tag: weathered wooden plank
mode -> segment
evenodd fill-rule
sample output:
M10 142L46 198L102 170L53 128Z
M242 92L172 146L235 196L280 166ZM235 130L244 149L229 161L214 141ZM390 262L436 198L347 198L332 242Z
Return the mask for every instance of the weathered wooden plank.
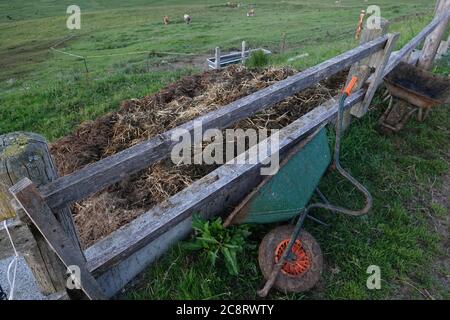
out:
M0 181L0 222L13 218L17 215L16 214L10 203L11 199L9 198L7 189L5 185Z
M421 43L441 22L450 17L450 10L447 10L446 12L439 16L433 19L433 21L429 24L417 35L410 41L401 49L397 51L395 55L392 55L387 66L386 67L384 73L384 77L393 70L405 57L407 55Z
M15 132L6 134L0 136L0 193L6 205L15 210L17 214L17 219L21 219L24 223L29 223L27 216L24 214L20 208L12 208L11 203L12 195L9 193L8 188L26 176L38 186L44 185L56 179L57 179L57 172L49 152L45 138L37 134L24 132ZM48 246L45 240L31 223L29 228L34 238L29 241L37 246L18 248L32 271L40 290L44 294L48 294L63 290L65 290L65 268L54 253ZM77 234L73 222L71 213L69 208L66 206L59 210L55 210L54 214L76 246L80 248ZM27 234L22 232L21 237ZM27 249L27 251L22 251L22 249Z
M447 18L440 23L434 30L433 32L429 34L425 40L423 48L417 66L422 69L429 70L432 68L434 61L442 39L447 29L449 18ZM436 18L448 10L450 10L450 0L438 0L436 4Z
M378 56L376 61L374 63L376 69L374 74L373 79L368 88L364 99L362 103L356 106L351 109L351 114L359 118L360 118L366 114L374 96L379 85L382 81L384 74L384 70L389 61L390 56L393 49L398 39L400 34L396 33L397 34L388 34L389 39L383 51L383 54Z
M170 148L177 142L171 141L172 133L178 128L175 128L149 140L86 167L40 188L42 194L51 208L56 209L66 204L80 200L122 179L127 176L145 168L151 164L168 156ZM225 128L241 119L248 117L332 75L351 66L355 62L384 48L388 37L380 37L304 71L248 96L178 127L193 132L195 126L201 121L204 130L211 128Z
M417 49L413 49L408 55L406 55L402 61L403 61L414 66L416 66L419 58L421 54L421 50ZM392 54L394 54L393 52Z
M376 67L376 63L379 59L384 50L380 51L357 62L352 66L348 75L346 83L348 84L355 75L359 79L354 90L355 92L365 86L367 80L370 76L371 72L371 69ZM380 24L380 28L369 28L365 27L360 40L360 45L365 43L373 40L379 37L387 34L389 27L389 21L385 19L381 19ZM343 115L343 119L342 128L344 131L350 125L352 118L352 111L355 110L360 109L362 103L357 103L351 110L347 110Z
M24 178L12 187L10 189L11 192L23 208L27 215L59 257L66 267L75 266L79 267L80 271L80 285L83 291L91 299L105 299L104 295L95 279L86 267L84 256L80 249L76 247L67 235L56 218L39 193L37 189L29 178Z
M17 251L21 253L25 253L30 251L37 246L36 242L31 232L26 224L20 221L10 221L6 224L8 225L8 229L12 237ZM6 259L15 255L15 253L10 243L9 238L2 222L0 225L0 260Z
M353 68L352 68L347 80L346 85L348 85L352 78L354 76L358 78L358 82L353 90L356 91L361 90L366 84L366 82L369 77L371 73L371 69L366 65L360 65ZM352 116L350 112L352 110L348 109L343 115L342 128L344 130L346 130L350 125L352 120ZM355 105L354 104L353 108L361 104L362 103L359 103Z
M180 223L184 224L182 235L190 229L190 225L183 222L191 217L192 212L204 211L209 215L218 213L223 210L223 198L220 197L231 193L223 191L229 188L238 186L245 178L259 176L258 170L261 166L262 158L260 162L237 165L238 164L225 164L205 177L197 181L187 188L133 221L96 243L85 252L90 270L96 273L101 274L125 261L138 252L148 252L150 244L167 234L171 234L170 239L175 239L177 235L170 230L176 228ZM318 126L334 118L338 108L336 99L332 99L328 103L321 105L280 131L280 140L279 149L269 151L273 153L278 151L283 152L295 145L303 138ZM364 91L360 90L349 98L346 103L346 109L363 99ZM151 257L155 258L156 252L149 257L140 254L138 258L134 255L133 259L140 259L140 268L144 267ZM219 197L219 205L216 210L210 210ZM123 270L120 266L115 268L116 272L130 272ZM161 250L154 249L160 254L166 249L165 245ZM121 273L115 276L120 277ZM142 270L134 270L138 272Z
M221 52L220 47L216 47L215 50L215 68L216 70L220 70L221 68Z
M436 55L436 59L438 59L442 58L442 56L447 54L450 44L450 35L449 35L446 41L442 41L439 47Z

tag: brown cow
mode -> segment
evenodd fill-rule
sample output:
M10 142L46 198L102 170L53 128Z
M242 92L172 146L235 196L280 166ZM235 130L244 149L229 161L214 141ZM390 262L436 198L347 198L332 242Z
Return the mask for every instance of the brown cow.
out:
M170 20L168 16L164 16L163 19L163 21L164 25L168 25L170 22Z

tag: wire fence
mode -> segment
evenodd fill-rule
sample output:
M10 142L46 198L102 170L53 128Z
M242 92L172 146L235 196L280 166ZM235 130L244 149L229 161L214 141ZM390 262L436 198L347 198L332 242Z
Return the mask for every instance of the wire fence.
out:
M304 48L306 44L321 40L325 37L329 36L336 40L346 37L355 32L354 24L350 24L339 27L341 31L337 34L332 34L328 31L315 37L307 37L298 39L296 34L292 32L284 32L280 34L280 40L258 41L251 41L246 40L247 44L253 42L255 46L268 48L275 53L281 53L292 52ZM56 42L49 48L52 52L77 59L82 61L84 70L84 71L88 77L90 71L88 61L94 59L100 59L113 57L146 55L146 59L147 71L150 71L150 61L151 57L156 56L193 57L200 56L201 54L182 52L163 51L151 50L141 50L125 52L102 54L84 55L59 49L58 47L71 40L77 37L77 35L71 35Z

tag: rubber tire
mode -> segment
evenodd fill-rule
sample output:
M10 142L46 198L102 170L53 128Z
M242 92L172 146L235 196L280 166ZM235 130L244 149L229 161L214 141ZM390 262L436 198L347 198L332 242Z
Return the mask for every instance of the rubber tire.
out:
M299 276L290 276L280 272L273 286L278 290L285 293L292 293L308 291L314 287L321 278L323 267L323 256L319 245L312 235L305 230L301 230L299 238L306 253L310 260L310 268L306 272ZM271 273L275 264L275 250L280 242L291 237L296 226L286 225L275 228L264 237L259 247L258 262L264 278L267 280Z

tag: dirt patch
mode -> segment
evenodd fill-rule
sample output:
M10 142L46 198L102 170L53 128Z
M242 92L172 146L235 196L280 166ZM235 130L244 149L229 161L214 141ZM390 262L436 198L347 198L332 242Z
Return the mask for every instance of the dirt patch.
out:
M78 127L73 134L60 139L51 145L51 152L56 162L60 174L65 175L103 158L109 156L223 106L294 74L295 70L284 68L270 68L259 71L252 71L240 66L232 66L219 71L214 70L183 78L153 95L124 102L118 112L108 114L95 121L85 122ZM75 205L73 211L83 246L88 246L188 186L194 181L214 170L217 166L183 165L175 165L169 160L161 161L98 194ZM334 77L322 82L311 88L303 91L252 117L241 121L233 127L278 129L287 125L337 93L345 80L346 73L342 72Z
M0 51L0 67L3 71L0 75L0 81L13 77L17 77L30 71L35 65L48 59L51 53L50 49L59 39L53 39L51 40L42 41L34 40L22 43L18 45L8 47ZM65 41L66 44L69 41Z
M157 63L151 66L149 70L154 72L161 71L174 71L189 68L204 71L208 70L207 59L211 57L211 55L204 54L202 55L184 56L173 58L166 59L162 59Z

